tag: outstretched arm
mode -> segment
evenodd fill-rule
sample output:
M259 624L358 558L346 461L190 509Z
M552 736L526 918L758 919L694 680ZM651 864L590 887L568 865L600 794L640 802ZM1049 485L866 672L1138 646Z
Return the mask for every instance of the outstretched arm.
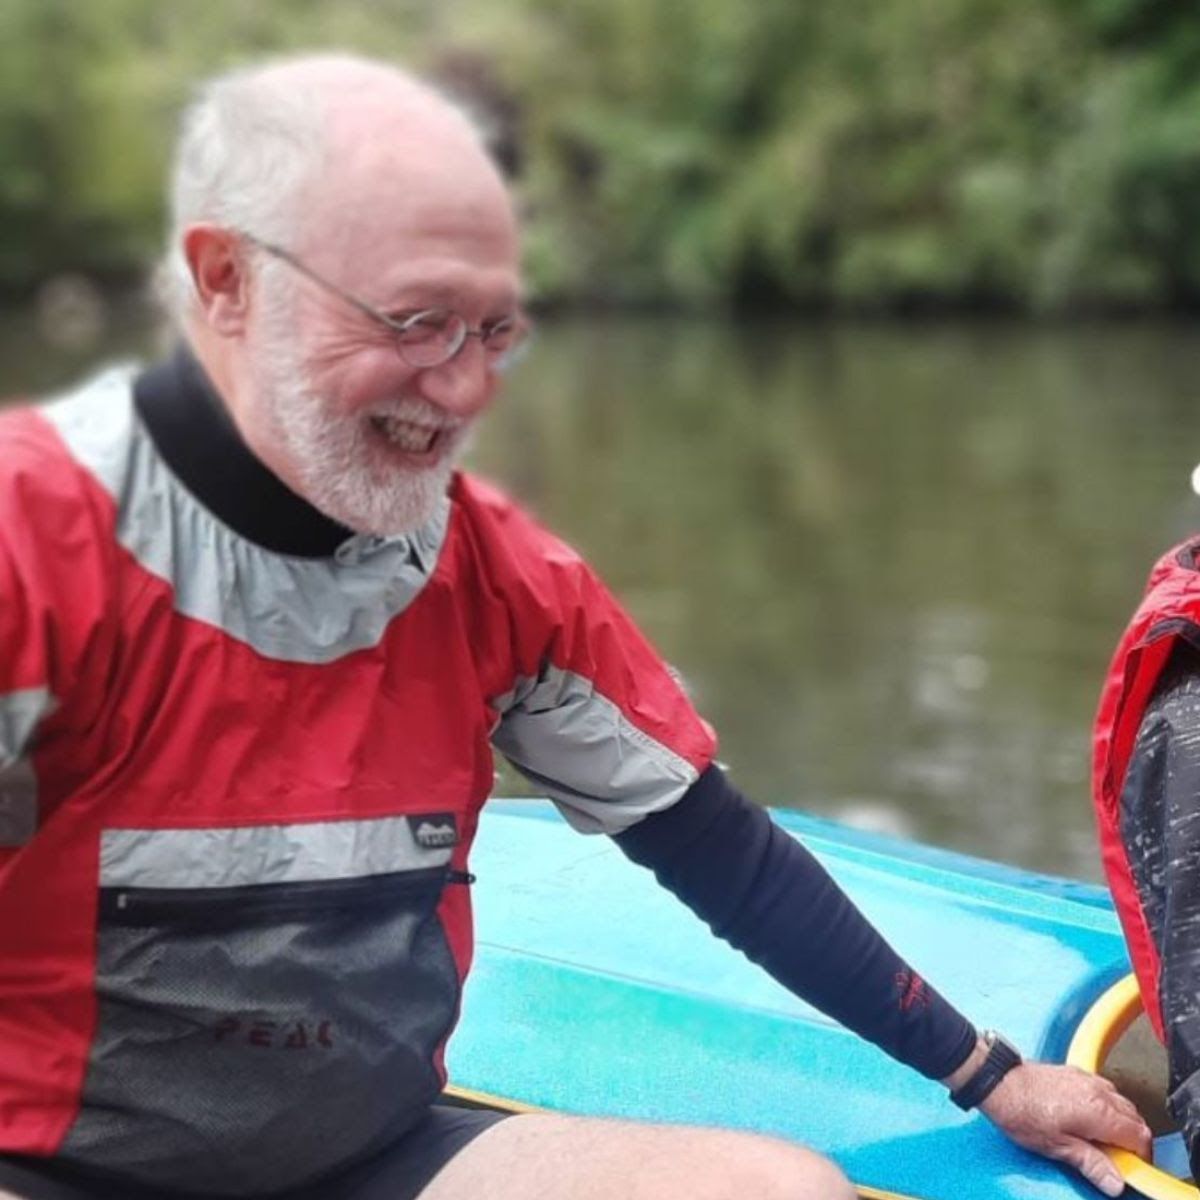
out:
M985 1051L973 1026L899 956L804 847L771 821L767 813L741 796L718 768L710 767L677 804L616 835L616 842L631 859L653 869L658 879L706 921L711 928L797 994L914 1068L953 1087L970 1075ZM1122 1186L1108 1159L1091 1142L1109 1141L1145 1154L1149 1133L1131 1106L1105 1082L1071 1068L1030 1063L1012 1070L982 1106L984 1112L1021 1145L1069 1162L1111 1195Z

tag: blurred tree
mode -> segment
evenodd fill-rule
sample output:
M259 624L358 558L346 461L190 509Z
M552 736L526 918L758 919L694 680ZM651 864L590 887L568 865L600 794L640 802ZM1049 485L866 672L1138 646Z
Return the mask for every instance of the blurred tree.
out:
M431 71L485 114L505 162L520 174L532 285L543 301L682 306L779 303L861 310L980 306L1036 311L1196 304L1200 289L1200 21L1172 0L845 0L839 5L770 0L740 6L729 0L431 0L220 0L165 6L150 0L0 0L0 287L23 288L65 267L117 279L139 268L153 254L161 223L161 180L171 120L191 80L236 62L303 47L338 46L402 58Z

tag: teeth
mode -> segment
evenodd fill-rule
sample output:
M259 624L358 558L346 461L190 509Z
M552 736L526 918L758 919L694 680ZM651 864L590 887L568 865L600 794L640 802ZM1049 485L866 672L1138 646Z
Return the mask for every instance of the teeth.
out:
M417 424L388 416L377 416L372 418L372 423L379 432L400 449L413 453L424 453L429 451L438 435L439 429Z

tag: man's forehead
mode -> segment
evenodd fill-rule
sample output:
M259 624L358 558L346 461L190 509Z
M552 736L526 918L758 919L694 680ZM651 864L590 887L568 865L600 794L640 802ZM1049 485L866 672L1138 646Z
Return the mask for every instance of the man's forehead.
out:
M346 204L322 206L321 218L304 223L299 254L345 286L362 288L375 303L387 303L417 289L432 302L467 297L489 303L515 303L521 290L518 238L509 213L459 197L443 204L428 194L420 204L412 196L390 204L386 195L365 194Z
M407 136L402 139L380 139L350 147L342 158L333 145L325 168L313 182L305 205L311 225L324 226L324 237L351 239L362 235L369 241L383 234L432 241L453 238L488 240L498 245L516 242L516 224L510 196L498 174L478 144L424 142Z
M401 90L393 93L355 95L334 106L327 116L325 143L328 170L384 189L399 185L407 178L433 185L455 177L480 190L506 193L500 175L465 116L440 98Z
M508 190L475 134L460 113L432 94L384 85L334 101L327 115L322 169L312 177L299 209L296 252L349 288L380 304L401 303L417 289L423 303L476 300L489 306L516 302L519 290L519 248L515 216Z
M414 302L422 305L455 307L467 300L497 309L512 308L521 302L521 282L516 270L506 265L484 270L478 265L466 266L460 259L426 256L389 263L378 263L371 290L378 303L384 307L397 304L407 306Z

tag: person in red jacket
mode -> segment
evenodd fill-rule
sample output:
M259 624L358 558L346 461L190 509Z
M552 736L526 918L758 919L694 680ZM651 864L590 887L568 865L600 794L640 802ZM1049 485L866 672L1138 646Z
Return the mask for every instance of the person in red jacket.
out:
M1104 686L1094 734L1093 791L1105 869L1123 927L1147 1016L1169 1055L1168 1109L1183 1128L1194 1176L1200 1177L1200 541L1194 538L1167 553L1153 568L1144 596L1118 646Z
M1121 1186L1093 1139L1145 1150L1148 1133L1129 1103L1104 1082L1061 1067L1026 1062L1000 1037L980 1033L890 948L805 850L740 795L713 760L716 740L671 673L584 561L492 487L456 469L457 456L524 333L516 219L505 185L468 120L425 85L380 63L311 57L248 70L211 83L186 117L174 179L168 282L181 347L149 370L115 369L47 405L0 417L0 1187L33 1200L272 1197L276 1200L503 1200L538 1196L846 1200L852 1190L835 1166L807 1149L747 1134L532 1115L503 1119L440 1106L444 1053L472 955L468 854L499 749L585 833L606 833L728 940L791 988L985 1113L1020 1143L1066 1159L1111 1193Z

